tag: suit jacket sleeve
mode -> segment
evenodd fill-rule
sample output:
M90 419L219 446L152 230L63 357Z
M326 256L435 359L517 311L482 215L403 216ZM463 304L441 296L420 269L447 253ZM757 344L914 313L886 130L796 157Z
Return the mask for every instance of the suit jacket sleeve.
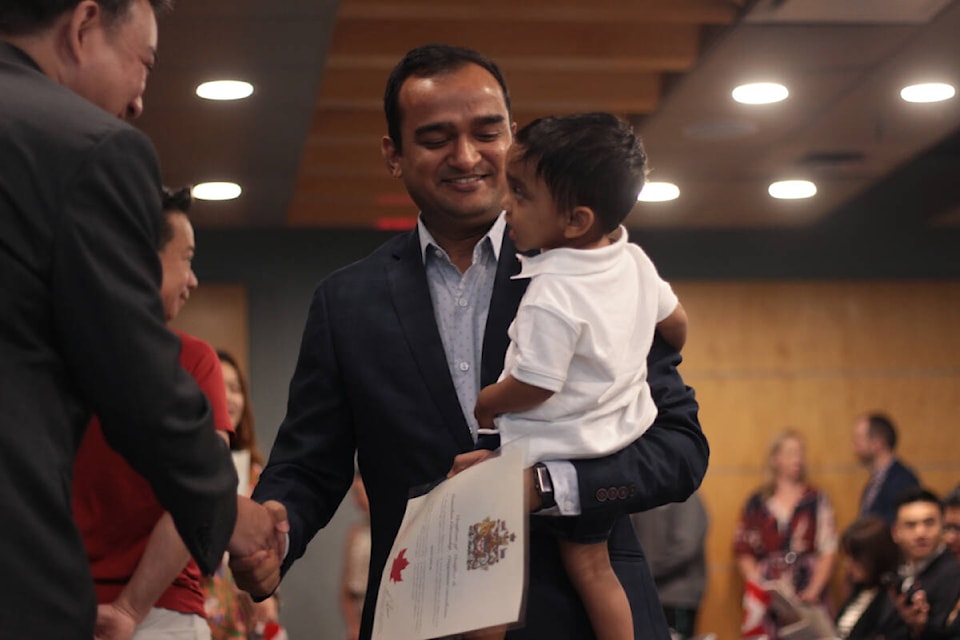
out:
M656 334L648 359L648 380L653 398L658 408L658 415L652 426L633 444L605 458L578 460L573 461L578 474L582 513L586 516L592 514L608 517L619 513L642 511L670 502L679 502L688 498L699 486L706 471L710 449L698 421L698 408L693 389L685 385L677 370L681 360L680 354Z
M93 412L99 414L107 442L150 482L161 504L172 513L180 535L203 571L209 574L219 563L236 520L236 476L226 446L214 433L209 405L200 389L179 363L180 340L166 327L159 294L160 270L156 249L160 216L159 175L152 147L143 134L125 127L104 137L63 193L63 219L54 242L51 278L57 333L68 369Z
M289 546L281 568L284 575L296 559L303 555L307 545L319 529L329 522L353 481L356 443L340 373L332 343L325 285L321 284L314 293L303 335L297 364L290 386L287 412L271 450L269 462L255 487L253 498L258 501L276 500L285 505L290 525Z

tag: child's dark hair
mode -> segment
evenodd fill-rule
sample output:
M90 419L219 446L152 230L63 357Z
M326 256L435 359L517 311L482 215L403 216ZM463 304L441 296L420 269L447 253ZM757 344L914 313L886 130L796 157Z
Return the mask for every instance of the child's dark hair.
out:
M515 141L521 161L536 163L536 173L546 184L558 207L569 211L578 206L590 207L596 215L605 234L614 231L630 212L644 183L646 167L646 156L640 141L629 124L611 114L598 112L565 116L540 118L523 127L518 133Z

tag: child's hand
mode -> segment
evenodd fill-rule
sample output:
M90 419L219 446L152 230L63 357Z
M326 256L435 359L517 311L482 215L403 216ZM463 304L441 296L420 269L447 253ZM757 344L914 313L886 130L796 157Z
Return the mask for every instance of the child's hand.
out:
M494 420L495 414L482 410L479 404L475 407L474 413L480 429L495 429Z
M481 390L474 410L474 414L480 429L495 429L494 420L496 414L490 408L489 393L484 393L493 386L492 385Z

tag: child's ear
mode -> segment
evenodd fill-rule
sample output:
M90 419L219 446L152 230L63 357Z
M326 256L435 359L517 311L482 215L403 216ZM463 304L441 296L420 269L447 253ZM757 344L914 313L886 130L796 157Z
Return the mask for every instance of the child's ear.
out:
M596 216L591 208L583 206L577 206L568 214L564 232L565 238L572 239L582 237L590 231L596 220Z

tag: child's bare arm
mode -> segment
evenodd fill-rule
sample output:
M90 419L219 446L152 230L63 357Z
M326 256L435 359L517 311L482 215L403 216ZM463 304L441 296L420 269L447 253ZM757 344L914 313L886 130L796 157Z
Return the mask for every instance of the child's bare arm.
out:
M510 374L502 380L486 387L480 393L475 408L475 414L480 428L490 429L494 427L493 422L494 417L503 413L513 413L525 411L534 408L551 397L554 392L519 381Z
M687 315L682 305L678 302L677 306L669 316L657 324L657 330L666 341L678 351L682 350L686 340L687 334Z

